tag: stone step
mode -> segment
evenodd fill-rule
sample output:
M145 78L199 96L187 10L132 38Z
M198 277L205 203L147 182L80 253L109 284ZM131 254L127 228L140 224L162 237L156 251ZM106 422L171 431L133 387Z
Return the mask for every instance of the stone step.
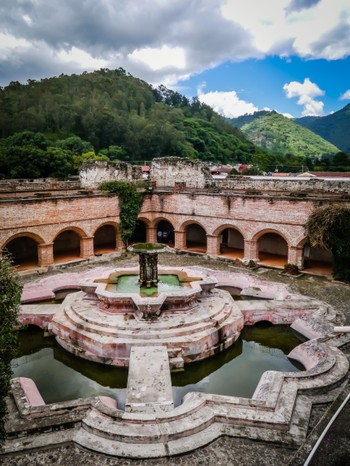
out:
M88 433L96 435L98 437L107 438L114 441L122 441L128 443L151 443L168 442L176 439L187 438L204 430L210 426L214 421L214 415L212 409L207 406L202 406L187 415L185 418L176 416L176 410L170 411L168 418L166 415L162 418L158 417L156 421L144 414L144 419L139 419L135 422L128 422L128 417L124 422L123 418L118 417L118 421L97 411L92 411L86 416L82 422L82 426Z
M165 336L178 336L190 334L199 330L203 330L222 325L232 320L232 315L236 315L231 306L224 305L215 315L199 316L191 322L182 323L181 321L175 326L169 328L166 324L168 322L154 322L148 325L135 322L135 325L128 328L125 326L121 327L118 325L114 326L102 327L96 323L90 323L86 320L81 320L81 313L77 314L73 308L65 308L65 318L76 327L78 332L84 331L106 336L114 336L117 331L119 337L126 338L135 338L135 333L139 337L147 339L159 338L159 333ZM56 317L55 322L59 321ZM148 326L142 329L146 325Z
M228 299L219 305L217 298L209 298L201 301L195 308L188 311L172 313L165 310L157 321L157 325L161 328L163 326L167 328L177 327L181 321L181 317L186 320L186 324L190 324L194 321L201 321L207 319L218 319L217 317L221 312L225 305L233 305L233 300ZM130 318L131 312L113 314L109 314L105 312L101 312L96 306L96 301L85 301L83 306L75 307L74 302L69 306L73 312L77 314L82 321L86 321L90 324L95 324L101 327L117 327L121 330L134 327L138 332L140 329L140 321L135 319ZM125 314L129 317L126 325Z

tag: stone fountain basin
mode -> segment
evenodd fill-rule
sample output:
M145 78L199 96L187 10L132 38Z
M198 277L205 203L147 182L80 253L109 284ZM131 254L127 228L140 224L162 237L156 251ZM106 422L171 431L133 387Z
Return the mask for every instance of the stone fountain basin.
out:
M182 312L191 308L196 304L197 298L201 295L206 294L218 284L216 278L209 276L197 271L195 276L189 275L189 271L181 268L165 268L159 267L159 275L177 275L180 285L183 285L181 289L172 291L160 292L155 297L143 297L139 293L131 292L122 292L108 290L108 287L113 284L117 284L119 277L127 275L138 276L138 268L121 269L112 273L105 279L99 279L94 282L80 283L81 290L85 292L88 296L97 298L100 302L102 307L110 313L115 313L136 310L140 312L143 316L150 315L159 315L162 309L170 310L173 312Z

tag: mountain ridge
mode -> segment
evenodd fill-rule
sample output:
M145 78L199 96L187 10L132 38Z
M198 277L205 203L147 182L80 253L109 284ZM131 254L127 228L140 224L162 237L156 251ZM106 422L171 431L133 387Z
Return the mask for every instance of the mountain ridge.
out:
M285 156L292 155L302 157L320 158L323 156L331 156L340 151L339 148L328 142L320 136L298 124L291 119L284 116L274 111L266 111L262 110L250 115L245 115L232 119L226 121L242 130L249 140L263 149L270 154L280 154Z
M312 131L338 147L343 151L350 154L350 104L347 104L345 107L331 114L325 116L305 117L293 119L296 123Z

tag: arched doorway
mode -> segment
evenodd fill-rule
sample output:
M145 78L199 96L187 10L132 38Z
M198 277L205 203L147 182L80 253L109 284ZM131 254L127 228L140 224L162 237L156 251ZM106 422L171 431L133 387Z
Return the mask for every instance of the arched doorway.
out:
M186 249L190 251L197 252L205 253L207 249L207 239L205 230L200 225L196 224L188 224L185 230L186 240Z
M174 229L173 225L169 222L165 220L162 220L158 222L157 227L157 242L159 243L163 243L168 244L172 246L174 245Z
M264 234L259 238L258 243L258 248L259 264L265 265L279 267L283 268L288 261L288 245L285 239L280 235L276 233L269 232Z
M116 228L112 225L104 225L97 229L94 235L94 253L101 254L110 253L116 251Z
M303 252L303 260L304 270L311 273L315 274L326 275L332 275L332 271L333 257L330 251L323 248L319 248L311 247L308 243L304 245Z
M70 230L66 230L58 234L53 243L54 262L65 262L79 258L80 258L80 237L76 231Z
M244 239L242 235L239 231L234 228L226 228L221 232L220 239L220 255L226 257L234 259L237 258L242 259L244 256Z
M38 265L38 243L32 238L28 236L20 236L9 241L6 245L4 249L4 253L9 255L15 266L20 270L24 270L37 267Z
M147 241L147 227L144 221L138 220L136 223L135 229L133 234L129 240L129 244L139 243L143 243Z

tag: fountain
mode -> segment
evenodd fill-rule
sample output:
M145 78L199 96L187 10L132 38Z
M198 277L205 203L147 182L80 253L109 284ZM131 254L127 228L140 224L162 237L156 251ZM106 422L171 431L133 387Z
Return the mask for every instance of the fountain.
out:
M194 272L185 268L166 268L158 267L158 254L171 250L164 244L138 243L128 248L139 256L139 268L119 269L93 281L81 283L81 292L67 296L59 311L54 316L49 328L61 346L75 355L90 360L117 366L129 366L130 353L134 346L153 347L161 345L166 347L171 369L182 370L185 364L205 359L229 347L237 340L243 327L243 316L229 293L215 288L218 280L204 272Z
M209 443L222 435L280 442L296 447L307 434L312 402L319 403L320 395L336 388L346 380L349 366L347 358L336 346L342 343L332 333L334 325L324 321L324 316L332 318L328 307L317 301L294 294L284 285L266 282L248 274L226 271L212 271L200 268L158 268L142 280L139 267L115 270L104 268L85 272L80 292L69 294L61 304L45 304L45 313L34 304L23 307L20 319L23 324L34 323L55 336L58 343L71 353L87 360L82 366L90 373L91 365L87 361L94 361L112 366L128 367L125 406L121 406L110 391L87 398L55 402L47 405L31 380L20 374L13 382L14 408L20 412L12 418L19 421L17 438L6 445L6 453L13 453L18 448L29 449L45 430L45 444L71 441L85 448L104 454L136 458L153 458L182 454ZM293 324L293 328L311 340L295 347L287 356L302 363L306 370L281 372L269 370L263 373L250 399L228 393L192 391L180 395L181 401L173 393L170 370L174 371L173 379L185 377L187 372L181 372L185 364L203 360L228 348L236 341L244 325L252 325L262 320L274 324ZM50 292L75 287L78 274L59 274L44 278L31 289L24 290L24 302L34 301L33 290L44 299L50 297ZM215 359L191 367L189 372L195 377L204 375L205 382L219 380L229 387L235 375L221 373L213 377L199 367L223 363L227 366L230 353L239 350L239 345ZM216 288L220 286L234 286L242 296L250 296L249 300L234 301L229 292ZM178 283L169 289L161 286L163 276L175 276ZM131 277L138 285L131 289L119 285L124 277ZM143 294L142 288L157 291ZM64 434L57 436L58 427Z
M139 255L139 282L141 287L146 286L148 289L152 286L158 286L158 254L164 252L170 251L170 248L164 244L156 243L137 243L133 245L128 247L128 250Z

